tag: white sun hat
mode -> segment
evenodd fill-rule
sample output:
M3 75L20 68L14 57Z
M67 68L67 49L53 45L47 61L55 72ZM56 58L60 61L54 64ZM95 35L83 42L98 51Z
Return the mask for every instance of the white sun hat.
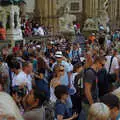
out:
M63 57L63 55L61 51L57 51L55 55L55 57L59 58Z

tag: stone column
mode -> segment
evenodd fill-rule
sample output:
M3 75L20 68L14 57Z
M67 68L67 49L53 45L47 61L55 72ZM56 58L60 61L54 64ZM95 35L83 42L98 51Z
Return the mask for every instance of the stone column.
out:
M52 33L53 32L57 29L54 30L54 28L56 28L57 20L56 17L55 19L57 10L56 5L56 0L36 0L36 11L39 15L41 18L41 24L45 24L43 25L47 26L51 27L49 26L53 27Z
M41 22L41 6L40 1L42 0L35 0L35 15L34 15L36 22L37 20L40 24Z

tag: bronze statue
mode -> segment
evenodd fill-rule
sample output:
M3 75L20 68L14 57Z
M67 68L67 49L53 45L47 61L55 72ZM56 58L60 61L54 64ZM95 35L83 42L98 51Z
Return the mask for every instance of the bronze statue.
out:
M8 5L12 4L16 5L22 2L26 3L25 2L24 0L0 0L0 5Z

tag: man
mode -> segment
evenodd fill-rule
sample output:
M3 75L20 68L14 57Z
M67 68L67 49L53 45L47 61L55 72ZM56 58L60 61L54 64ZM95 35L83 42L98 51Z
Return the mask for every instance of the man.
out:
M14 85L22 87L26 86L30 92L31 88L32 90L32 79L30 75L32 72L33 68L32 63L28 62L24 62L26 63L23 63L23 67L22 65L23 69L16 77L16 80L14 80Z
M110 113L111 120L120 120L120 113L119 109L120 111L119 103L119 99L117 98L118 97L112 94L108 94L106 95L101 98L101 102L102 102L107 105L110 109L111 115Z
M14 80L16 80L16 77L20 72L21 71L19 62L15 60L13 60L11 65L12 77L12 84L13 88L15 85Z
M112 55L110 55L106 56L106 60L107 58L106 62L105 67L107 71L110 75L112 79L109 80L109 82L114 82L119 81L119 64L118 60L116 56L116 50L113 50L112 53Z
M17 53L20 49L19 45L17 43L14 48L13 46L13 53Z
M93 65L85 71L85 79L84 77L85 83L85 96L89 105L91 105L92 104L98 100L98 88L97 87L99 86L97 85L98 83L97 73L99 69L100 70L103 66L104 62L104 59L97 56L94 61Z
M44 36L45 34L43 27L43 25L42 25L38 28L38 32L39 36Z
M80 62L81 50L80 46L78 45L80 44L74 43L73 45L73 49L70 54L71 54L70 57L71 55L72 63L73 65L79 62Z
M23 116L25 120L45 120L45 110L42 106L44 102L46 99L45 94L36 89L32 89L34 90L31 90L29 94L28 94L24 100L24 104L23 102L25 108L25 112L26 111Z
M45 53L46 57L50 58L49 57L51 52L52 53L54 54L54 52L53 45L50 43L48 43L47 45L47 49L46 47Z
M84 116L87 116L88 115L88 111L90 106L91 105L96 102L98 101L99 94L98 85L98 80L97 75L98 69L99 71L102 67L104 63L103 62L104 60L97 56L94 60L94 62L92 66L84 71L84 87L85 97L82 98L84 99L82 103L83 111L84 111L86 115Z

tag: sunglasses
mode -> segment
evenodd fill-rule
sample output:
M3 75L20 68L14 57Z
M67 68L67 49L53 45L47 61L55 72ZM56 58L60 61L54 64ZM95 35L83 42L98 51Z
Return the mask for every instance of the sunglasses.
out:
M62 69L58 71L63 72L64 72L64 69Z
M102 66L105 66L105 64L103 63L98 63Z

